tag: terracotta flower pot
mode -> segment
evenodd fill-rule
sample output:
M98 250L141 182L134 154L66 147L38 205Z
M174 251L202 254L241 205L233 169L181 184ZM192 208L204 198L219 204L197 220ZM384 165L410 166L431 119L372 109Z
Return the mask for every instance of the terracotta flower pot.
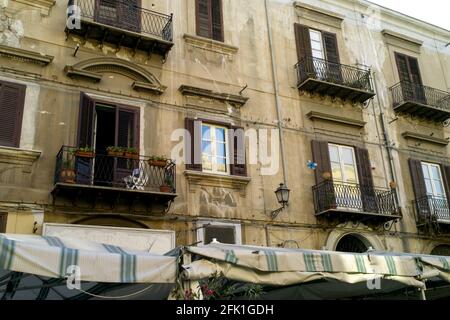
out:
M124 157L130 159L137 160L139 159L139 155L135 153L133 153L125 152L124 155Z
M61 172L60 177L62 182L65 183L69 183L73 184L75 183L75 179L76 175L74 170L70 169L63 169Z
M83 151L76 151L75 155L78 157L89 158L94 158L95 156L94 152L90 151L89 152Z
M121 157L125 154L123 152L119 151L108 151L108 156L117 157Z
M160 192L167 193L171 193L172 191L170 187L166 185L162 185L161 187L160 185Z
M149 160L149 163L151 166L164 167L166 166L167 162L166 160Z

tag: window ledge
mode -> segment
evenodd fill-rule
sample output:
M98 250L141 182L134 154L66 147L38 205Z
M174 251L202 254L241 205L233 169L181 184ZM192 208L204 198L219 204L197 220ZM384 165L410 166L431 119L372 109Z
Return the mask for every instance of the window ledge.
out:
M190 95L206 97L212 99L235 104L241 106L245 105L249 98L238 95L231 94L225 93L215 92L211 90L194 87L190 86L182 85L178 90L184 95Z
M44 66L49 64L53 61L54 57L36 52L19 48L9 47L11 46L0 45L0 56L3 56L25 62L28 62Z
M25 4L36 8L40 10L42 15L49 15L50 11L51 8L55 5L56 1L54 0L15 0L16 2Z
M431 143L436 144L442 146L446 146L449 144L449 140L430 136L429 135L425 135L412 132L405 132L401 135L406 139L414 139Z
M17 165L23 166L23 172L31 173L31 167L36 160L41 156L41 152L39 151L30 150L0 146L0 163L12 164Z
M341 124L352 126L360 128L364 128L366 124L366 122L359 120L328 114L317 112L311 111L306 115L309 119L314 120L321 120L335 122Z
M240 190L241 194L245 195L246 186L250 183L251 179L250 177L237 176L227 175L214 174L197 171L187 170L184 173L184 174L189 183L190 189L191 192L195 192L195 186L199 185L203 186L220 187L231 189Z
M394 46L409 50L416 53L420 53L420 49L423 43L423 41L418 40L402 34L393 31L391 30L386 29L382 30L382 32L383 37L384 36L386 43Z
M301 18L327 25L341 30L341 24L345 17L344 16L328 10L311 5L299 1L295 1L294 6L296 9L297 15Z
M194 47L230 56L234 55L238 52L239 48L222 42L194 35L184 34L184 39L186 43Z

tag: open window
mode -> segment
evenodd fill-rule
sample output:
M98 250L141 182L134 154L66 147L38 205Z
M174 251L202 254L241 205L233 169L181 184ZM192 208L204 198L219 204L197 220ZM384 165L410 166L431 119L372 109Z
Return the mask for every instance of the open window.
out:
M210 244L215 238L219 243L232 244L242 244L241 235L241 224L228 223L213 221L198 221L197 240L203 244Z
M409 56L396 52L395 57L401 85L403 96L404 99L408 101L416 101L427 105L427 101L422 81L419 65L417 58Z

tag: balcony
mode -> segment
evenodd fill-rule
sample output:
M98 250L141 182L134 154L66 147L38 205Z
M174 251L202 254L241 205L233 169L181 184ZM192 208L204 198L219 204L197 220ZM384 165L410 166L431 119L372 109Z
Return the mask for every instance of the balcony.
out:
M358 68L311 57L306 57L296 65L298 77L298 89L312 93L316 93L321 95L325 95L350 101L363 103L375 96L372 88L370 71L365 70Z
M142 50L150 54L155 53L164 56L169 52L173 45L173 19L172 15L166 15L139 7L132 4L125 0L69 0L69 7L68 11L69 21L79 21L79 25L67 23L66 34L74 34L83 38L98 41L102 44L109 43L115 45L119 48L123 46L135 50Z
M450 118L450 93L433 88L409 82L403 81L390 88L392 95L394 111L404 113L438 122L443 122Z
M313 196L316 216L336 220L340 222L352 221L356 221L368 223L383 223L401 218L400 210L397 204L395 190L369 187L364 187L354 184L343 184L330 181L325 181L313 187Z
M442 226L446 225L450 231L450 212L448 199L444 197L429 196L425 196L415 200L416 215L417 221L419 226L429 223L436 223Z
M66 206L96 209L106 204L106 210L112 210L132 212L165 212L176 196L176 167L173 161L169 160L161 162L154 161L147 157L136 155L108 155L81 153L74 147L63 146L57 155L53 191L53 204L57 206L61 203Z

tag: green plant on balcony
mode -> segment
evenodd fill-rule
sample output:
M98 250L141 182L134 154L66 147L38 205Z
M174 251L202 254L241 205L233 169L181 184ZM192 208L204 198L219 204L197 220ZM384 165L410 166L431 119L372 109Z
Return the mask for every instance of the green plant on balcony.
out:
M137 149L138 148L133 147L129 147L124 149L124 155L126 158L135 159L139 159L139 153Z
M168 193L173 192L174 188L174 181L172 176L166 173L165 176L163 184L160 187L160 191L163 192Z
M125 149L126 148L114 146L110 146L106 149L107 151L109 156L119 157L124 155Z
M148 161L151 166L164 167L167 165L167 160L168 160L166 156L164 155L154 155L156 156L151 156Z
M95 156L95 152L93 148L87 146L85 147L80 147L75 150L75 156L85 158L94 158Z

